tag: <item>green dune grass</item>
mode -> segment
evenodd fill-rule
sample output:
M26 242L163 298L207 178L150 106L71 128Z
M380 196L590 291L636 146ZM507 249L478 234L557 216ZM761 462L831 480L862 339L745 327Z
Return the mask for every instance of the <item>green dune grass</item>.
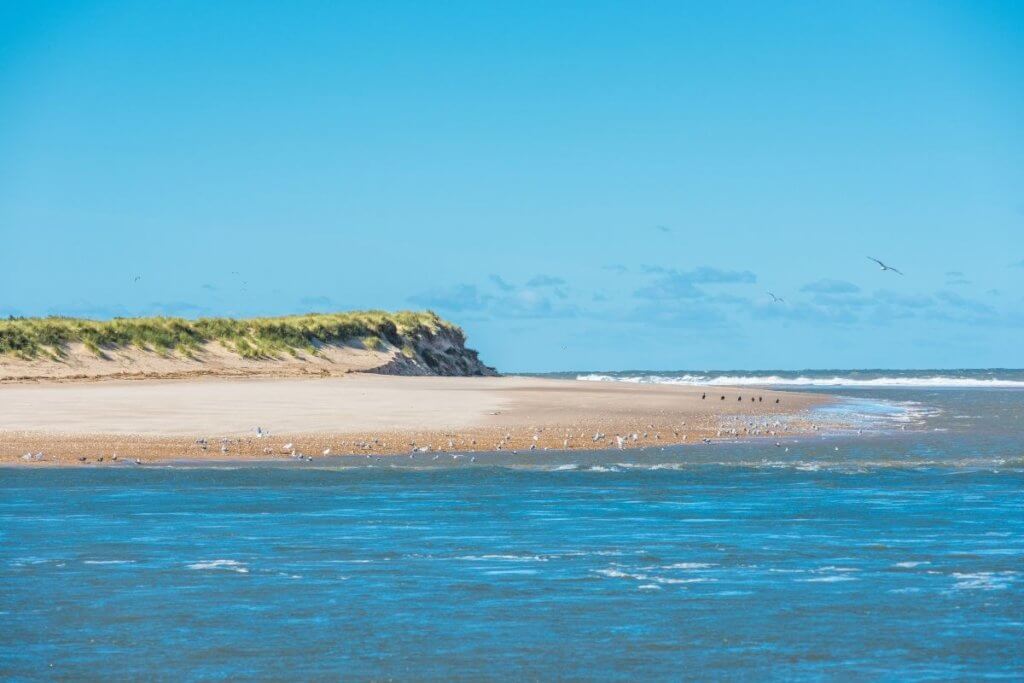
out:
M66 355L68 344L81 343L101 358L106 350L133 347L169 355L173 353L189 356L203 344L216 341L245 358L272 358L284 353L294 354L301 350L314 353L320 344L358 342L370 349L382 348L384 341L400 349L409 346L411 340L430 339L442 331L464 340L463 330L430 311L416 312L355 311L347 312L244 319L224 318L202 318L193 320L168 317L136 318L119 318L103 321L62 317L0 319L0 354L8 354L27 359L46 357L58 359Z

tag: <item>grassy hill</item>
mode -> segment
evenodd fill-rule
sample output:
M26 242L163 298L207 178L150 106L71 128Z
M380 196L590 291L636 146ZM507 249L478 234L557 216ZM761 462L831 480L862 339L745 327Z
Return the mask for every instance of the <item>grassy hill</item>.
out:
M0 358L59 361L64 359L72 345L79 344L100 359L121 350L139 350L167 357L193 358L205 345L217 344L245 359L268 360L304 354L316 355L324 346L355 345L372 350L396 350L407 359L421 363L432 374L487 374L475 351L465 348L465 335L458 326L442 319L431 311L414 312L358 311L245 319L225 318L202 318L193 320L167 317L139 318L120 318L104 321L62 317L0 319Z

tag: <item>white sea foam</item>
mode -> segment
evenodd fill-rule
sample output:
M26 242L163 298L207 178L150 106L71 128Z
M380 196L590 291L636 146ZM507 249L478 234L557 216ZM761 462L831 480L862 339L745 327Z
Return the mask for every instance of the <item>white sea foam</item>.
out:
M576 557L599 556L619 556L623 555L623 552L618 550L594 550L590 551L569 551L561 554L560 557Z
M695 583L716 582L718 579L704 578L691 578L683 579L658 577L652 577L655 582L662 584L684 584Z
M696 562L682 562L662 566L661 569L691 570L705 569L714 566L713 564Z
M615 463L615 467L627 470L635 470L652 471L668 469L679 469L686 466L680 463L656 463L652 464L625 462Z
M13 566L38 565L58 561L57 559L51 558L44 558L32 556L27 557L20 557L12 559L9 563Z
M689 374L678 376L650 375L616 376L596 373L577 376L576 380L620 382L647 384L672 384L698 386L767 386L874 387L939 387L962 388L1007 388L1024 387L1024 381L993 378L978 378L952 377L943 375L914 377L881 377L866 379L839 376L827 377L785 377L774 375L757 376L729 375L716 376Z
M1015 582L1019 573L1011 571L995 572L953 573L956 582L953 588L957 590L1002 590L1007 588L1011 583Z
M904 561L893 564L893 566L899 568L913 568L919 566L931 564L926 561Z
M802 582L827 583L853 581L858 580L853 577L845 575L830 575L832 576L827 576L802 579L798 579L796 580Z
M649 582L659 585L675 585L699 583L717 582L717 579L704 577L690 578L679 578L658 576L646 573L624 571L614 567L609 568L594 570L594 573L610 578L615 578L630 579L638 581Z
M611 578L627 578L646 579L647 577L643 575L638 575L632 574L613 568L609 568L594 570L597 574Z
M85 560L82 564L97 565L110 565L131 564L135 562L132 560Z
M537 555L521 555L499 554L486 554L482 555L469 555L456 557L457 560L470 561L497 561L520 562L547 562L548 558Z
M195 570L214 570L233 571L237 573L249 573L248 568L242 563L234 560L226 559L217 559L210 561L205 561L188 564L187 568Z

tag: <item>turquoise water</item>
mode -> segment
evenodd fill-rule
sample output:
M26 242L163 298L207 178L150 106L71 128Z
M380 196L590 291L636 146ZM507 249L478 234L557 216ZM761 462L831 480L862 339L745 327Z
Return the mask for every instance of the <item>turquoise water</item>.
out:
M236 679L240 678L473 679L883 678L901 679L1024 677L1024 391L1013 388L820 388L855 399L838 409L861 430L785 441L788 452L767 442L742 442L637 451L525 455L483 454L469 458L336 460L328 464L214 468L0 469L0 674L6 679Z

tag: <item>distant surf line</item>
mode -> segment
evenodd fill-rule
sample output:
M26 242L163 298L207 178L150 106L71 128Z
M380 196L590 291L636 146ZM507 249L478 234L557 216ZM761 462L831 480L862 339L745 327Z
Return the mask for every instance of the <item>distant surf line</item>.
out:
M941 376L883 376L863 379L843 376L817 377L802 375L794 377L785 377L777 375L709 375L699 374L667 375L651 374L617 375L597 373L579 374L575 379L583 381L601 381L646 384L672 384L692 386L795 386L818 387L886 387L927 388L931 387L964 388L1024 388L1024 381L994 378L978 378Z

